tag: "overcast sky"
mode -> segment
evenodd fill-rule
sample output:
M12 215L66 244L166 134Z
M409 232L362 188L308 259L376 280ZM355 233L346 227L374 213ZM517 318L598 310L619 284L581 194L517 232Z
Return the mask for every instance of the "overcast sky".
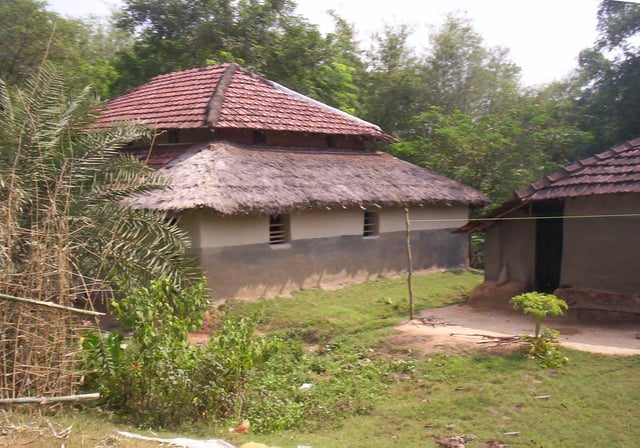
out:
M499 46L509 49L511 60L522 68L522 81L526 86L549 82L563 77L576 67L578 54L582 49L593 46L596 34L596 16L599 0L297 0L298 12L320 26L321 31L326 32L332 30L332 20L326 11L333 9L342 17L355 26L362 44L368 44L372 32L382 30L384 24L409 23L415 31L411 44L419 50L428 48L428 36L442 24L449 12L460 16L465 15L472 21L474 28L483 38L487 47ZM106 16L120 4L119 0L49 0L50 9L67 16L83 17L91 14Z

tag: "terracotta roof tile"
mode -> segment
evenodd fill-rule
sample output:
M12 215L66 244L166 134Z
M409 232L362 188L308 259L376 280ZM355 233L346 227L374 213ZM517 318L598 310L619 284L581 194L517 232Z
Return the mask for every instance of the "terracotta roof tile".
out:
M553 199L600 194L640 192L640 137L604 152L595 155L572 164L516 193L516 197L522 200L534 200Z
M147 83L131 91L109 100L105 112L98 120L99 125L126 119L142 120L155 128L239 128L316 133L357 135L379 140L393 140L390 136L381 131L378 127L244 70L234 63L193 69L157 76Z
M484 230L494 224L493 219L505 216L533 201L568 198L604 194L629 193L640 193L640 138L638 138L567 166L561 170L546 177L522 190L518 191L513 198L506 200L499 206L481 216L479 221L472 222L458 229L458 233L471 233Z

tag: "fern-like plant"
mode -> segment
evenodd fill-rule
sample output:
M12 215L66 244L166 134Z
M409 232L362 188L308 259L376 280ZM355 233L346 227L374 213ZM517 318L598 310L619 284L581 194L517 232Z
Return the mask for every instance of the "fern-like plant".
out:
M46 65L39 72L20 86L8 86L0 82L0 292L68 304L75 299L111 291L113 278L127 278L132 285L143 285L153 278L166 277L177 285L192 284L202 278L189 252L189 241L184 231L168 224L165 214L127 207L126 199L155 189L166 187L166 183L144 164L121 153L120 149L130 142L144 137L149 131L134 123L123 123L110 129L98 129L91 125L101 106L88 87L75 97L67 96L64 78Z

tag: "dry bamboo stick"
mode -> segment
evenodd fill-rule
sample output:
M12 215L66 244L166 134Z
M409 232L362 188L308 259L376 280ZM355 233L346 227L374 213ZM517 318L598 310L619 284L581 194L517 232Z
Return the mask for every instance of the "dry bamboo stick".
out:
M52 308L61 309L75 313L93 316L102 316L105 314L99 312L79 309L71 307L65 306L50 302L46 302L34 299L22 298L0 293L0 298L19 302L32 304Z
M71 395L56 397L34 397L12 398L8 398L0 399L0 404L44 404L58 402L73 402L89 400L100 399L100 393L92 393L88 394Z

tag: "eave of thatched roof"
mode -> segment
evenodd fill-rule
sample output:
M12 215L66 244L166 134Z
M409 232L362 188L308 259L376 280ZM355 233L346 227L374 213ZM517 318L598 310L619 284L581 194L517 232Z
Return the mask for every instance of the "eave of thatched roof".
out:
M137 198L133 203L137 207L177 212L198 208L211 209L222 215L253 214L271 214L316 209L362 207L390 207L435 204L465 204L471 206L481 206L488 202L485 196L472 188L381 152L300 149L245 146L218 141L211 143L194 145L157 170L170 180L171 188L152 192ZM162 156L161 148L155 150Z

